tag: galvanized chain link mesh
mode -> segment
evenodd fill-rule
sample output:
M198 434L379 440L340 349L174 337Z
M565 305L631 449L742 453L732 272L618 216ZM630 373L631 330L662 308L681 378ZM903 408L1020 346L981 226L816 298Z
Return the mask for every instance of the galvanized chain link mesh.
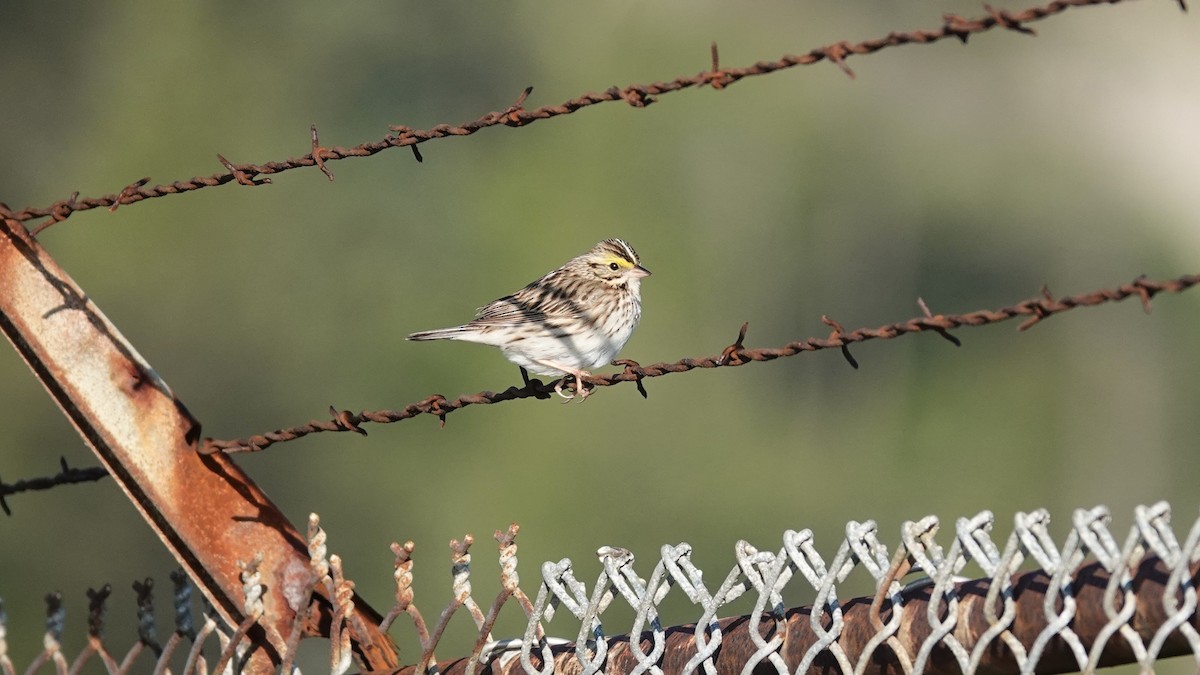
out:
M829 557L821 555L811 530L787 530L778 549L762 550L742 540L734 548L734 564L714 588L692 561L691 545L663 545L647 578L638 574L632 551L607 545L596 552L603 569L590 584L577 578L570 558L543 564L533 601L519 587L515 525L497 534L502 591L487 609L472 596L470 538L452 542L452 599L430 632L412 600L413 544L396 545L396 603L384 626L405 612L411 616L424 653L405 673L491 672L682 675L727 673L732 663L743 674L765 667L782 675L831 668L860 675L890 663L904 672L1033 672L1049 658L1066 659L1067 667L1086 673L1117 661L1136 663L1146 673L1165 655L1189 653L1200 668L1200 633L1196 631L1197 563L1200 558L1200 518L1193 522L1181 542L1171 526L1171 507L1164 502L1137 508L1128 532L1114 532L1108 508L1077 509L1061 546L1050 536L1047 510L1015 514L1010 535L1000 543L991 538L996 519L990 511L957 520L952 534L942 532L941 521L932 516L903 524L895 551L889 553L874 522L849 522ZM62 651L65 611L61 595L50 595L42 653L23 672L75 672L97 658L109 673L126 673L154 659L154 672L208 673L203 647L215 639L219 653L211 672L234 672L249 643L245 636L261 610L262 583L255 560L242 564L247 621L236 627L224 626L209 607L198 631L192 621L190 581L181 573L173 574L176 630L164 646L156 642L150 580L136 583L140 640L117 662L103 642L104 602L112 588L89 592L88 645L72 660ZM329 585L335 598L350 598L340 559L329 553L315 514L309 527L313 582ZM433 652L450 619L465 607L480 636L469 658L437 663ZM330 642L330 671L343 674L355 665L350 641L363 631L338 610ZM491 633L498 613L512 597L528 621L522 637L495 639ZM695 607L694 624L669 627L659 609L671 593L684 595ZM870 576L876 590L872 598L839 601L838 586L858 570ZM601 618L620 602L635 613L626 634L608 631ZM6 643L6 615L0 603L0 674L15 674ZM722 611L737 599L753 601L751 614L732 621ZM784 589L813 599L802 612L784 606ZM972 564L985 575L972 580L961 575ZM290 668L299 633L286 646ZM1018 573L1026 562L1039 566L1037 571Z

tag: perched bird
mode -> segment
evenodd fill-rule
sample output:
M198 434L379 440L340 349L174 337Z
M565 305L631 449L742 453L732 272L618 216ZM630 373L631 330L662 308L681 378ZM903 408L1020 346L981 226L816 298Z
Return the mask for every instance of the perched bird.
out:
M590 392L584 387L582 377L591 375L586 369L609 364L630 338L641 317L640 280L652 273L643 267L634 248L622 239L607 239L518 291L480 308L475 319L461 326L410 334L408 340L461 340L499 347L506 358L525 370L548 376L574 376L575 392L584 400ZM554 387L559 395L569 400L575 396L562 391L565 378Z

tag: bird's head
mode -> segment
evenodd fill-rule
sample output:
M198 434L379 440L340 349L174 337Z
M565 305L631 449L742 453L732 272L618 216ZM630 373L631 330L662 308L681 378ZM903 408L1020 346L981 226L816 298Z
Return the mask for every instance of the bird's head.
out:
M623 240L614 238L602 241L577 260L581 263L602 282L614 286L629 284L636 287L642 278L651 275L650 271L640 265L639 257L633 247Z

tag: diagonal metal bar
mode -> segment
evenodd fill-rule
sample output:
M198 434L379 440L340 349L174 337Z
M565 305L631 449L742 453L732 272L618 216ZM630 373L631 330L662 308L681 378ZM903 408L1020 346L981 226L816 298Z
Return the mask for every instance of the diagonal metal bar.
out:
M200 440L200 423L84 293L17 221L5 219L0 226L0 328L147 522L230 625L243 623L243 592L237 563L263 556L261 571L267 586L262 617L252 629L255 671L278 666L296 612L290 596L307 580L308 556L304 538L241 469L226 456L205 456L195 451ZM397 653L389 638L377 629L380 616L360 600L356 608L368 633L356 636L359 653L372 669L395 666ZM327 597L306 630L311 636L329 624L331 613Z

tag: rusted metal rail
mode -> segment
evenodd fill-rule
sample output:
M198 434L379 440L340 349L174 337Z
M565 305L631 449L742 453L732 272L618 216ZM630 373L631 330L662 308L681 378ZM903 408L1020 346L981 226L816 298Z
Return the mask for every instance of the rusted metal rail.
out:
M255 649L250 661L258 671L280 664L297 609L309 603L301 593L310 579L305 539L230 457L198 454L200 423L85 294L16 220L5 219L0 227L0 328L142 515L228 623L249 629ZM375 669L397 665L391 640L378 627L380 616L359 600L356 610L368 630L354 637L363 659ZM245 608L238 566L261 555L266 588L260 617ZM307 629L308 634L319 634L332 615L325 597Z

